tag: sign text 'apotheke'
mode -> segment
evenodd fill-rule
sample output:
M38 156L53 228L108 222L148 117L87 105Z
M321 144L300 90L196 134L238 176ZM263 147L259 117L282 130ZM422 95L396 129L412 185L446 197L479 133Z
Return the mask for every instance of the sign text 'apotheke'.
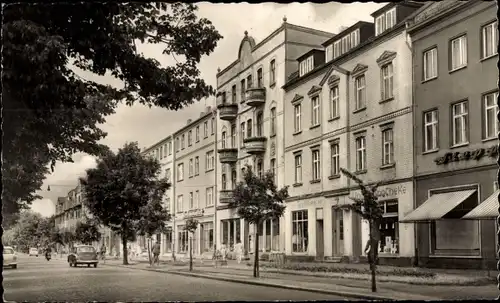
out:
M406 194L406 186L402 185L397 185L399 186L390 187L378 188L376 192L376 196L380 199L382 199L390 197L395 197L400 196ZM363 198L362 194L360 192L356 192L356 193L350 195L350 196L358 198Z

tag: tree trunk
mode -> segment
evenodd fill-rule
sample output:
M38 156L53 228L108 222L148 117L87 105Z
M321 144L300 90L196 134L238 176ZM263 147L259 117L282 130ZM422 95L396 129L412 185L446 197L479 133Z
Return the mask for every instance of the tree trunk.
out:
M175 249L174 238L174 234L172 233L171 249L172 253L172 261L174 262L176 261L175 254Z
M192 271L193 269L193 257L192 253L193 249L193 238L192 236L190 240L189 251L189 256L190 260L189 267L189 271Z
M261 224L256 224L254 240L255 242L254 249L255 247L254 254L254 261L253 276L256 278L260 277L259 276L259 225Z
M127 239L126 235L122 235L123 254L123 265L128 265L128 252L127 243Z
M371 286L372 292L376 292L377 291L376 282L376 265L378 254L378 241L375 234L376 232L376 228L379 226L374 226L379 223L374 222L370 222L370 227L369 225L370 233L370 245L371 247L370 252L371 258L370 262L371 278Z
M153 265L151 255L151 238L148 238L147 241L148 256L148 260L151 267Z

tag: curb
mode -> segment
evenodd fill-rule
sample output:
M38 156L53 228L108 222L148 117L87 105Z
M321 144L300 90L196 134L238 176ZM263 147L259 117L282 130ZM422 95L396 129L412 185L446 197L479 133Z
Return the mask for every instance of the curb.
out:
M154 269L131 267L123 265L119 265L103 264L105 265L146 271L150 271L184 276L188 276L192 277L209 279L242 284L261 286L293 290L326 294L360 299L369 300L377 300L392 301L397 300L391 297L386 297L378 295L368 295L345 291L335 291L312 288L308 288L304 287L286 285L274 283L249 280L234 279L222 277L218 277L213 275L209 275L197 273L193 273L176 271L162 271Z

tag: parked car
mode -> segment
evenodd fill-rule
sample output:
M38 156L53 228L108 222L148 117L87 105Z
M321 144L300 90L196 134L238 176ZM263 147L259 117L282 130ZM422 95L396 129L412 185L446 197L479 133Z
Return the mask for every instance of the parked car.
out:
M98 255L95 248L89 245L79 245L74 247L70 254L68 255L67 260L70 267L76 267L80 264L85 264L89 267L92 265L97 268L98 260Z
M29 256L34 256L38 257L39 253L37 248L30 248L29 251Z
M10 267L16 269L17 267L17 255L12 247L8 246L4 246L3 251L3 267Z

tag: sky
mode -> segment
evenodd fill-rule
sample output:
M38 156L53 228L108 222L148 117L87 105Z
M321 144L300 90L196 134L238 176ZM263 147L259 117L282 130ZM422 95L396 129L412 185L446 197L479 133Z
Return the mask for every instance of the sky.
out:
M360 3L344 4L333 2L323 4L309 3L301 3L279 4L270 2L258 4L239 3L233 4L216 4L205 2L199 2L198 16L209 19L223 37L212 54L202 58L199 67L203 79L215 88L217 67L223 69L237 59L238 48L246 30L258 43L282 24L285 15L288 23L299 25L338 34L342 27L348 27L360 20L374 22L370 14L387 3ZM187 119L196 119L204 108L215 104L214 97L194 104L178 112L157 108L151 108L138 104L132 106L120 105L101 127L109 135L101 141L115 151L127 142L137 141L141 148L151 146L174 132L186 123ZM47 176L41 191L37 192L44 198L33 202L31 209L45 216L54 215L55 208L54 204L58 196L65 196L69 190L76 187L78 178L85 175L85 170L94 167L96 163L94 157L84 154L74 154L73 159L74 163L57 163L54 172ZM166 67L176 62L171 56L162 55L162 45L138 44L138 50L148 57L153 57ZM98 76L75 68L75 72L83 78L122 88L122 82L111 76ZM50 185L50 191L46 190Z

